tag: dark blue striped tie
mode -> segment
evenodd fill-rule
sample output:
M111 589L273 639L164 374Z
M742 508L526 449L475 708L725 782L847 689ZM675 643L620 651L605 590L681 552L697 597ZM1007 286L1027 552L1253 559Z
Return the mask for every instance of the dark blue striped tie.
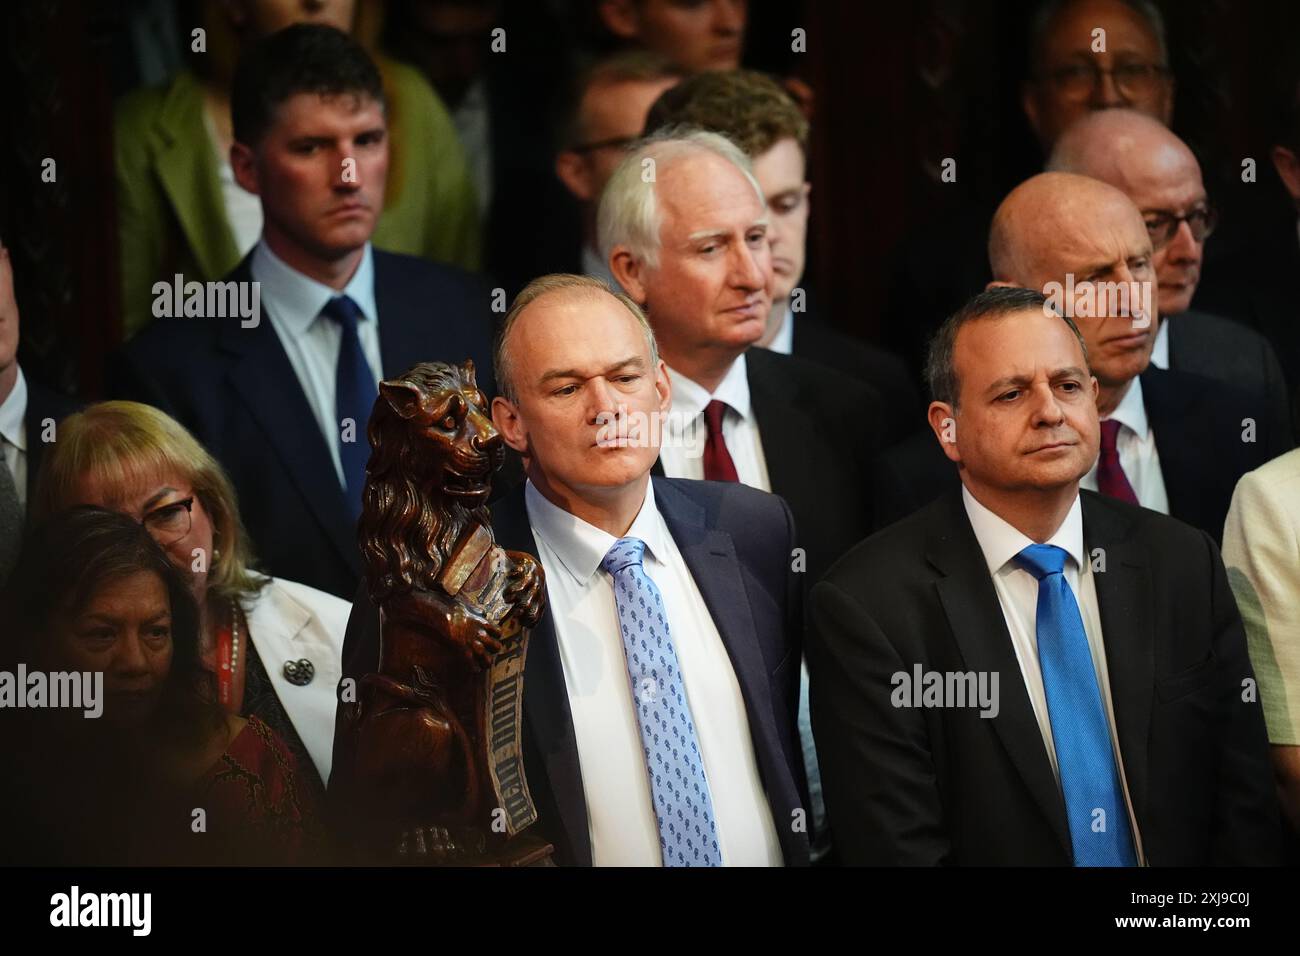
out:
M370 450L366 434L368 420L377 396L374 373L365 357L358 335L358 323L363 317L361 310L349 296L332 297L320 314L337 322L343 332L336 367L335 419L339 429L339 448L345 483L345 491L353 521L359 517L367 463ZM351 420L353 428L345 432L345 426Z

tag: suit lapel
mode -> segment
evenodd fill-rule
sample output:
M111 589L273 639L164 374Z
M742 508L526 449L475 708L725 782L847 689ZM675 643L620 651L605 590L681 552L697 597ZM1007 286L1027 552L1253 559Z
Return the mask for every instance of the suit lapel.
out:
M804 501L803 489L811 474L807 467L806 454L801 453L799 445L806 440L808 413L797 414L802 408L798 384L792 376L793 369L773 369L772 354L766 350L752 348L746 352L746 370L753 414L758 427L771 489L792 503Z
M768 684L750 601L746 591L733 539L724 531L706 526L702 509L665 480L657 480L654 485L656 504L703 598L730 658L749 716L752 738L774 740L778 737Z
M423 356L432 351L434 325L430 322L421 323L418 314L407 314L409 298L394 293L401 288L389 278L389 261L384 253L376 249L372 253L373 261L375 301L378 314L382 377L389 378L399 375L417 361L413 356Z
M525 667L524 705L529 731L544 763L545 782L553 798L563 831L570 844L574 864L590 867L592 858L588 817L577 745L557 638L549 607L530 636ZM492 506L492 522L497 544L504 549L521 551L536 557L538 550L527 516L524 484L520 485ZM530 780L530 790L537 788L543 781Z
M297 376L275 332L264 304L260 324L247 330L232 320L223 327L219 344L223 350L241 356L228 373L234 391L250 415L262 427L292 479L340 556L356 574L361 570L354 529L347 518L348 508L333 462L318 425L299 386ZM230 277L236 281L248 281L252 278L247 257Z
M1201 424L1188 417L1187 409L1194 397L1193 389L1177 387L1178 372L1149 367L1140 377L1144 407L1147 413L1149 427L1153 430L1160 470L1165 486L1171 515L1198 526L1202 524L1201 485L1199 478L1205 470L1204 442L1187 432ZM1171 363L1173 329L1171 327Z
M1094 575L1116 726L1128 789L1139 824L1146 819L1148 747L1154 682L1154 656L1151 576L1144 550L1123 541L1124 523L1100 498L1082 491L1085 547L1089 554L1100 547L1105 559L1105 570Z
M994 585L988 573L987 564L965 512L960 490L947 493L943 507L932 512L927 534L927 559L946 576L935 583L947 619L968 671L1000 674L1000 713L990 719L1007 752L1028 789L1049 822L1067 858L1072 852L1063 800L1051 766Z
M238 259L239 252L229 225L221 195L215 158L202 119L204 107L198 83L190 73L181 73L169 90L154 131L157 175L203 275L185 279L216 279L225 274Z

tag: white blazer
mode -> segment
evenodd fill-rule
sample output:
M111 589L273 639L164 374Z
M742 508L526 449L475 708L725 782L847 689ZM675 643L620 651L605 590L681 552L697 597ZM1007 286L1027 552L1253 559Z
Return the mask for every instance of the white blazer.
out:
M253 600L243 605L252 641L262 661L279 700L313 762L323 782L328 783L331 768L338 686L342 672L342 647L351 604L335 596L299 583L272 578ZM310 682L302 686L291 683L284 675L285 662L310 660L315 672Z
M1236 487L1224 531L1222 553L1229 579L1245 626L1250 657L1256 675L1270 742L1276 745L1300 745L1300 611L1300 448L1285 454L1244 475Z

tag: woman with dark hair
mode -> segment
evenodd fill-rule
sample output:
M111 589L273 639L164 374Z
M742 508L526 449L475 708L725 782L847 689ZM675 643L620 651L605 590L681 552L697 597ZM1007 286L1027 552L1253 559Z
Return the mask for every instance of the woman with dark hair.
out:
M300 768L283 741L258 718L232 715L218 701L212 673L204 666L199 645L199 614L188 577L175 566L147 529L126 515L95 507L79 507L58 513L31 532L8 586L4 619L13 625L5 660L24 664L27 673L58 674L92 675L82 685L101 689L79 709L29 710L9 726L10 758L18 762L6 785L28 812L15 808L4 824L16 831L28 863L303 863L320 844L313 787L299 785Z

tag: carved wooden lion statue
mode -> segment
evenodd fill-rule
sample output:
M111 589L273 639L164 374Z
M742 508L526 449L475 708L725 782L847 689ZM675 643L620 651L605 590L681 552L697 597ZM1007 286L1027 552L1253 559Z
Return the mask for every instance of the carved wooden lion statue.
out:
M526 631L538 621L546 601L542 568L532 556L496 547L486 507L493 473L502 465L504 448L475 380L471 361L458 366L426 362L381 385L367 431L372 449L358 532L370 596L380 611L380 673L363 676L348 727L353 742L352 785L362 796L361 809L398 843L396 853L427 862L460 862L491 850L491 844L515 834L536 818L523 776L518 736Z

